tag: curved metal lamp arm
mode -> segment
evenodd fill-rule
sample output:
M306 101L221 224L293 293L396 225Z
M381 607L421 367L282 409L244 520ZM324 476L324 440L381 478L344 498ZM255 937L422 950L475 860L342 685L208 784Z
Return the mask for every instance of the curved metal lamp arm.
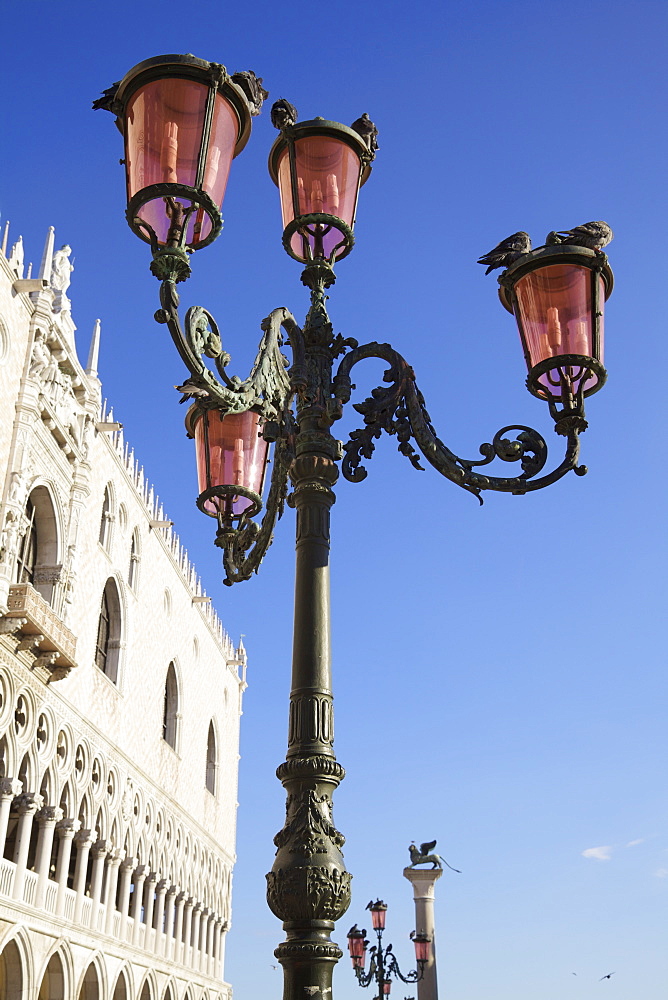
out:
M377 358L389 362L390 368L384 373L384 381L391 384L374 389L370 397L353 407L364 416L365 427L352 432L344 447L343 476L351 482L361 482L368 474L361 460L371 458L375 447L374 441L384 432L397 436L399 451L407 457L416 469L423 469L411 439L434 468L457 485L476 495L482 504L481 492L488 489L519 494L543 488L558 480L571 470L582 476L587 467L578 467L579 447L578 430L573 428L568 434L565 459L553 472L534 480L547 461L547 445L538 431L523 425L509 425L498 431L491 442L480 446L481 460L467 460L459 458L438 438L426 410L423 397L416 385L414 372L402 356L388 344L370 343L351 350L342 360L333 381L334 396L341 406L350 399L352 387L350 373L355 364L367 358ZM475 467L487 465L496 458L510 462L520 461L522 474L512 478L486 476L473 471ZM513 431L513 440L504 436Z
M364 972L364 970L357 967L353 968L359 985L366 988L371 984L375 977L378 966L376 960L376 946L372 946L369 952L370 956L370 964L368 972Z
M249 519L243 520L238 528L219 531L215 543L223 549L223 564L226 576L223 582L228 586L250 579L253 573L257 573L260 565L273 540L273 534L276 522L282 516L287 495L289 469L294 457L293 434L278 439L275 445L271 483L265 512L260 525Z
M232 358L223 348L219 329L211 313L199 305L189 308L185 317L185 331L178 312L179 296L172 277L162 280L160 292L161 308L155 314L156 321L167 326L177 349L190 374L182 388L184 399L197 398L203 405L217 408L227 413L240 413L252 407L267 420L280 421L295 389L299 387L305 371L303 335L291 313L285 308L275 309L261 324L263 335L254 364L248 377L243 381L237 376L230 377L226 370ZM288 361L282 353L283 329L291 345L294 362L289 376L287 371ZM215 375L204 362L203 355L213 360L219 377Z
M394 975L406 983L412 983L421 980L423 970L413 970L405 977L401 972L397 960L391 949L390 945L386 951L386 971Z

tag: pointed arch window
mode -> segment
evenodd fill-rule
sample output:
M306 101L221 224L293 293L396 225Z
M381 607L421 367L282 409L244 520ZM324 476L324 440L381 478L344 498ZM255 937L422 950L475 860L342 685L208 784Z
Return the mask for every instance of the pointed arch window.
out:
M109 549L111 540L111 527L113 519L112 500L112 496L110 487L108 484L105 489L100 523L99 540L100 544L107 550Z
M54 504L48 489L44 486L39 486L33 490L27 500L22 520L22 532L12 579L15 584L31 584L41 595L45 601L58 609L56 595L60 591L59 582L61 567L59 560L59 533Z
M131 542L128 575L128 584L131 589L136 590L138 580L140 556L138 528L133 531Z
M164 694L163 727L162 734L165 741L176 751L177 744L179 713L179 697L178 684L174 662L170 662L167 671Z
M217 755L216 736L213 721L209 724L207 743L206 772L205 782L207 790L214 796L217 790L217 768L218 770Z
M119 652L121 645L121 613L120 600L117 587L113 578L109 578L102 594L94 656L96 665L113 683L117 683L118 675Z

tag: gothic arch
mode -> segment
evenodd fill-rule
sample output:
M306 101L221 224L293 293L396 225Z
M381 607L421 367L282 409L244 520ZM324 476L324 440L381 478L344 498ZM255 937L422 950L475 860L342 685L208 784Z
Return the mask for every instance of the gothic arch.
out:
M100 953L96 953L89 963L81 979L79 989L76 995L77 1000L102 1000L106 995L106 978L103 957Z
M31 996L34 989L34 966L32 950L27 932L22 926L0 943L0 988L0 996L12 997L12 989L17 997Z
M122 587L116 575L112 575L106 581L101 598L94 658L96 664L109 680L118 686L121 670L121 652L125 644L126 622L127 607Z
M141 558L141 540L139 527L135 526L131 535L127 581L129 588L136 593L138 583Z
M206 755L205 787L212 795L217 796L219 789L219 738L217 728L216 721L213 717L210 721L207 734Z
M140 989L138 993L138 1000L157 1000L158 992L154 973L149 969L143 981Z
M108 552L110 552L113 539L113 523L116 517L117 501L115 490L113 482L109 481L106 485L103 493L98 540L101 546Z
M53 947L44 964L43 970L37 978L39 989L37 1000L69 1000L72 994L73 972L73 961L66 941L60 941Z
M38 480L32 487L25 504L21 537L14 574L16 583L29 582L38 591L47 603L53 605L62 562L63 515L57 491L51 483Z
M111 1000L131 1000L130 988L127 983L132 981L131 971L125 967L120 970L115 983L113 991L111 995Z
M181 692L183 688L181 677L181 673L177 659L173 658L170 662L167 669L165 681L163 712L162 734L165 741L173 750L178 751L179 746L181 709Z

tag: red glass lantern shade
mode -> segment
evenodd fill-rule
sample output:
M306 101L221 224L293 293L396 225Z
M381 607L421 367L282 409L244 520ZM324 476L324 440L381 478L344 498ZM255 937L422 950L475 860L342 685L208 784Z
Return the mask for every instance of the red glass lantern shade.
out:
M430 957L431 947L430 949L431 941L429 936L423 933L414 933L411 935L415 948L415 953L417 962L427 962Z
M365 939L366 932L363 930L355 929L348 933L348 945L353 967L363 969L365 964L366 948L368 943Z
M606 378L603 362L603 317L604 303L611 293L613 281L611 270L604 254L586 248L564 245L545 247L523 257L502 275L500 294L502 303L516 317L529 374L527 386L534 395L554 403L570 404L572 400L590 395L602 387Z
M385 929L385 925L387 906L380 900L375 901L377 902L371 904L367 907L371 912L372 923L373 929L377 931Z
M205 513L226 519L237 518L243 514L251 516L261 508L260 500L268 457L268 443L262 436L260 415L251 410L238 414L223 414L220 410L200 408L196 403L187 414L186 425L189 435L195 438L199 488L200 492L199 505Z
M382 985L382 990L383 996L389 996L391 989L391 980L383 980Z
M302 262L323 257L331 261L341 259L350 252L359 189L369 176L371 155L367 146L355 131L341 124L318 119L283 129L270 154L269 168L272 178L279 188L284 230L284 245L292 257ZM315 215L323 217L317 220L307 218Z
M142 239L158 246L186 246L193 250L208 244L218 235L222 224L220 213L232 160L243 148L250 132L250 112L242 92L219 67L194 56L160 56L142 63L129 72L119 86L116 98L122 109L118 123L125 136L125 157L129 224Z

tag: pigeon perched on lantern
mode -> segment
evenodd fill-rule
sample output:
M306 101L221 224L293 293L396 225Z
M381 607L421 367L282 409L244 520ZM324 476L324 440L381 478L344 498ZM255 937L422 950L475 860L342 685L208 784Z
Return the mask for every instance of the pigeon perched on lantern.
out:
M595 250L600 250L609 244L613 238L613 232L611 228L606 222L600 220L586 223L565 231L551 231L546 238L546 246L569 244L580 246Z
M482 256L477 262L483 265L488 265L485 274L489 274L492 270L503 267L507 268L525 254L531 251L532 244L528 233L520 231L502 241L490 251Z

